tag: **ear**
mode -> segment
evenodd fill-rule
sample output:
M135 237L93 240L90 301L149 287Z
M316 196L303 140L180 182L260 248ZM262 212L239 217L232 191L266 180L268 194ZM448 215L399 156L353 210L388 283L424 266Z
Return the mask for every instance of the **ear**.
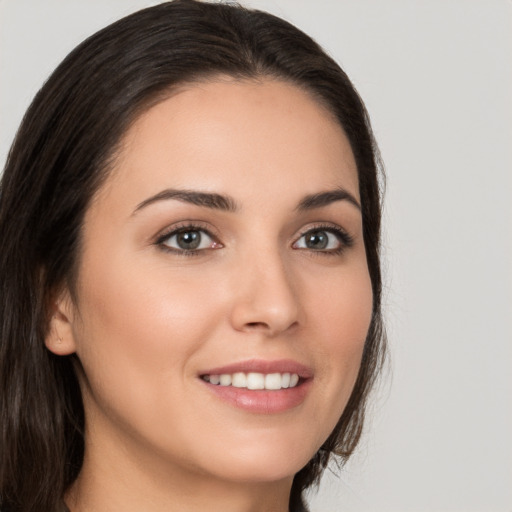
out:
M70 355L76 351L75 340L73 326L73 319L75 315L74 305L69 292L67 288L51 302L50 312L51 316L45 340L45 344L48 350L57 355Z

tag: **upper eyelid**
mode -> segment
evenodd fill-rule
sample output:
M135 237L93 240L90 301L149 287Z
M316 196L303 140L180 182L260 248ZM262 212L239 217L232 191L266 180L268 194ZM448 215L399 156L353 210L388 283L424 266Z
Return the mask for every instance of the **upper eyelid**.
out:
M303 228L302 227L297 237L305 236L304 235L312 231L322 231L320 230L331 231L337 233L342 233L348 237L352 239L353 237L348 230L337 224L328 222L327 223L323 223L314 223L313 224Z
M218 234L217 234L215 229L207 224L201 221L183 221L183 222L174 224L163 229L156 234L154 238L155 243L161 243L173 235L183 231L191 230L203 231L214 240L218 242L219 240Z

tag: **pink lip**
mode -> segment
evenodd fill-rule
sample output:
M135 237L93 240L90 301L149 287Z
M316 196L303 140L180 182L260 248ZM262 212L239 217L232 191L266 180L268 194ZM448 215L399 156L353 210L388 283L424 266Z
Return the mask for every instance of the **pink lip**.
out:
M291 360L268 361L264 360L250 360L214 368L200 372L200 376L211 375L231 374L239 372L276 373L297 373L301 379L296 387L278 390L252 390L227 386L214 385L202 379L200 380L214 396L235 407L249 412L261 414L274 414L289 410L300 405L305 399L313 381L313 372L311 368Z

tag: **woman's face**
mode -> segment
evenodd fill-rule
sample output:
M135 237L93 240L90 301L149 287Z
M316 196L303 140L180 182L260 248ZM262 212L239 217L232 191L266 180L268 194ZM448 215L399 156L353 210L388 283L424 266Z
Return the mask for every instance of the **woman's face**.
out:
M101 448L103 456L117 460L123 471L136 461L144 467L219 478L232 481L267 481L289 478L304 466L331 433L345 406L357 376L372 309L372 294L363 241L356 164L345 134L329 113L305 92L287 83L220 80L187 86L141 116L127 132L113 171L86 212L75 303L61 301L60 352L75 351L83 366L81 381L87 420L86 447L90 457Z

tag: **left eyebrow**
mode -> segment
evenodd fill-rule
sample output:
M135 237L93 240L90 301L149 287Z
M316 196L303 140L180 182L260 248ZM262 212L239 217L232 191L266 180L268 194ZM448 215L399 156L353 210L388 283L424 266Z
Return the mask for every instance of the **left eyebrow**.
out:
M354 196L346 190L342 188L313 194L304 197L299 203L296 209L301 212L326 206L334 202L341 201L347 201L361 211L361 206Z

